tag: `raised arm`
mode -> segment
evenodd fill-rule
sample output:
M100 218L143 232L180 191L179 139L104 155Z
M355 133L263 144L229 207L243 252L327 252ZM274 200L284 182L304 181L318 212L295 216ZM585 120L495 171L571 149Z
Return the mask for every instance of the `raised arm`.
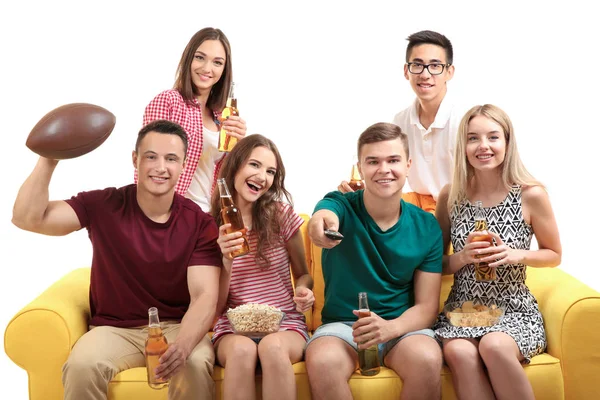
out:
M13 211L12 223L22 229L47 235L58 236L65 235L82 228L75 212L71 206L64 201L49 201L49 184L53 173L59 161L40 157L33 171L21 186L14 204Z
M219 227L219 236L217 240L223 255L223 267L220 274L219 283L218 302L217 300L216 311L217 315L222 314L226 307L229 291L233 260L230 254L235 251L241 249L244 241L242 237L242 233L238 231L230 233L227 233L227 229L231 227L231 224L225 224Z

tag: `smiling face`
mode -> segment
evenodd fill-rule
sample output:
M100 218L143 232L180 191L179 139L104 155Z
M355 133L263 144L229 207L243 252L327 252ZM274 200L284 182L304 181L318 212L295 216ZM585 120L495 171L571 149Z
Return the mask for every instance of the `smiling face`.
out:
M410 73L408 69L408 64L404 65L404 76L410 83L413 90L421 102L436 102L440 104L445 95L447 90L446 82L452 78L454 73L454 65L445 67L442 73L438 75L432 75L426 67L421 74L416 74ZM418 63L426 65L431 64L448 64L445 48L432 44L421 44L412 48L409 58L409 62L414 63Z
M224 48L219 40L206 40L195 50L194 58L191 64L191 76L193 84L199 92L209 91L219 80L223 74L226 62L226 53Z
M180 175L185 165L184 161L185 157L184 143L181 138L173 134L164 134L151 131L141 140L137 149L132 155L134 166L138 172L138 190L144 191L156 196L168 194L173 192Z
M483 115L475 115L469 122L467 132L466 154L469 164L477 171L490 171L500 167L504 161L506 153L506 142L504 130L499 124Z
M365 181L366 185L365 191L377 198L386 199L401 195L402 189L405 183L407 174L411 163L408 158L401 139L397 138L398 139L388 140L365 144L360 149L359 169Z
M253 149L248 158L241 166L235 174L234 185L237 195L235 200L237 207L242 207L257 200L270 189L277 171L277 163L276 158L273 152L264 146L260 146Z

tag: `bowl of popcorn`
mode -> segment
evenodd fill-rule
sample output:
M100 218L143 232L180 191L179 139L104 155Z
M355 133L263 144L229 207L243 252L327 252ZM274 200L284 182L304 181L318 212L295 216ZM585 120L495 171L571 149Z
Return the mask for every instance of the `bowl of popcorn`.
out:
M474 299L474 300L454 302L447 303L443 309L444 314L453 326L464 327L489 327L498 323L505 314L506 306L504 302L488 299Z
M234 333L254 338L262 338L268 334L279 331L281 322L286 314L276 307L255 303L249 303L228 309L226 314L232 326Z

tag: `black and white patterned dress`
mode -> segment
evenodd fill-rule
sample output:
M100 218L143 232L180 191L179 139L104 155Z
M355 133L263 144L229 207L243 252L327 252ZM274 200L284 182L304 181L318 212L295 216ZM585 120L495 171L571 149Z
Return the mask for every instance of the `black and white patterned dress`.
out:
M454 274L454 283L446 302L463 301L484 298L494 299L506 302L507 310L501 322L491 327L456 327L451 325L444 315L439 316L434 328L439 338L480 338L489 332L504 332L511 336L516 342L527 364L532 357L543 352L546 346L546 339L542 316L536 300L525 284L526 274L526 266L522 264L514 264L497 267L497 280L489 282L475 282L474 265L469 263ZM503 201L494 207L484 208L489 230L498 234L509 247L516 249L529 249L533 232L531 226L524 221L522 212L521 191L520 186L514 186ZM461 251L465 245L468 234L474 230L474 217L475 207L467 199L452 208L450 215L452 245L456 252Z

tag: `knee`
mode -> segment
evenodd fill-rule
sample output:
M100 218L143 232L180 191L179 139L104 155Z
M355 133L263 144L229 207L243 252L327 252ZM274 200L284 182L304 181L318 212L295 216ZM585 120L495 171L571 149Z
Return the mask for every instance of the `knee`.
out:
M462 365L473 364L477 363L479 357L479 353L477 349L473 344L459 340L453 340L446 343L443 348L443 357L447 364L451 367Z
M253 341L249 340L236 340L231 346L228 352L227 357L228 360L235 360L236 363L240 363L249 364L255 365L257 360L258 353L257 346Z
M206 373L211 375L213 370L214 364L214 357L207 356L206 354L192 354L186 361L184 369L195 372L193 374L202 374Z
M326 347L320 346L315 342L312 346L308 346L305 353L305 363L307 370L312 371L330 371L334 364L336 359L336 354L332 351Z
M79 357L74 353L72 353L63 366L62 372L63 382L80 383L95 381L99 378L107 382L108 382L113 378L117 371L110 363L104 360L92 359Z
M212 343L208 340L202 339L196 346L186 360L185 367L186 370L190 370L197 374L198 373L205 373L212 374L215 360L215 355Z
M438 347L436 348L428 349L428 351L424 351L421 355L421 360L422 370L425 376L429 377L433 379L439 379L443 363L443 358L441 349Z
M275 360L283 358L283 357L288 358L287 354L284 353L284 348L280 338L275 335L271 335L266 337L259 343L258 348L258 356L262 362L270 360Z
M305 354L305 363L307 370L307 372L315 378L330 377L339 373L344 373L345 370L354 368L354 365L347 369L347 358L341 349L337 346L329 346L319 342L320 339L307 347Z
M512 354L513 354L508 342L502 337L498 335L488 334L481 339L479 346L479 353L486 364L505 361L508 361L513 358Z

